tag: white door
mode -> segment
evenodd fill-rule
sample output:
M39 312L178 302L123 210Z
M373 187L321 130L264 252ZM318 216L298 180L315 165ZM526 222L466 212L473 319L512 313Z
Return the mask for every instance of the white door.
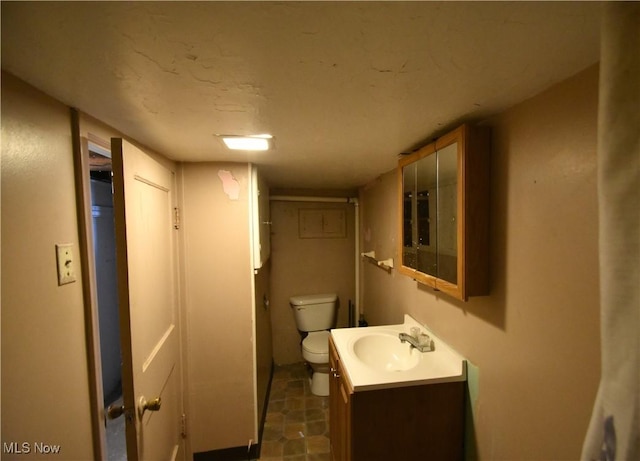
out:
M127 461L155 461L185 458L181 432L182 404L177 277L175 244L176 238L173 224L174 196L174 175L170 170L131 144L119 138L112 138L114 204L118 274L118 287L122 345L124 414L126 419Z

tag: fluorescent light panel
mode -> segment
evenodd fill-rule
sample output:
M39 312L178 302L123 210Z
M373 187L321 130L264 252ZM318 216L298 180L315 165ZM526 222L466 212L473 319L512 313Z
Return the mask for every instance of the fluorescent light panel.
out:
M227 148L234 150L257 151L267 151L270 147L270 139L272 139L271 135L240 136L227 136L223 135L221 137Z

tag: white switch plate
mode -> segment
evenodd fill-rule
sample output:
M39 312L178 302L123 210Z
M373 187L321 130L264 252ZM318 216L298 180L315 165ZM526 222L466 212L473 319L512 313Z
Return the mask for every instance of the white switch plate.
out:
M62 285L74 282L76 281L76 277L74 267L72 244L56 244L57 267L58 277L58 284Z

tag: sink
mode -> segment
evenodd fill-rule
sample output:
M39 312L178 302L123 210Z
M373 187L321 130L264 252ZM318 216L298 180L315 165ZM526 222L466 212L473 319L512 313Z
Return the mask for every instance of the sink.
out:
M466 360L451 348L431 330L405 313L403 324L331 329L331 338L343 371L353 391L375 390L420 385L453 382L466 380ZM426 333L431 337L433 349L427 352L421 352L406 342L402 343L399 338L400 333L411 333L415 328Z
M405 371L414 368L420 361L420 352L416 350L407 343L402 343L397 334L380 332L365 335L358 338L353 342L353 353L358 360L370 367L380 371Z

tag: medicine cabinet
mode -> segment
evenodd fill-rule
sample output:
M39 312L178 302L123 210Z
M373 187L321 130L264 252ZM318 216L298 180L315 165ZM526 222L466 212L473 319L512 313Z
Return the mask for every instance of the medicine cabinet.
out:
M398 271L429 287L465 301L471 296L485 295L489 293L488 249L489 231L489 172L490 134L488 128L475 127L464 125L399 160L398 168L399 224L399 254L401 262Z

